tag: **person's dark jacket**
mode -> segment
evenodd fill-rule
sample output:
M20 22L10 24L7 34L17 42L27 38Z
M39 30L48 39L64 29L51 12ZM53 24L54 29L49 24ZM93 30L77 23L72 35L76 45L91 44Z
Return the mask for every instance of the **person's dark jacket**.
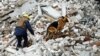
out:
M28 36L27 35L27 28L29 30L32 35L34 35L34 32L28 20L24 22L26 23L25 24L24 28L18 27L18 25L15 29L15 35L19 36L20 35Z

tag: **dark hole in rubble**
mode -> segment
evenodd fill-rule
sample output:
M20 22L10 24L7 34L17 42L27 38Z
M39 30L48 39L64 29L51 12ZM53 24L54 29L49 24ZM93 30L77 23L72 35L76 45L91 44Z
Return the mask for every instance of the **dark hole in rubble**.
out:
M98 2L98 4L100 4L100 0L94 0Z

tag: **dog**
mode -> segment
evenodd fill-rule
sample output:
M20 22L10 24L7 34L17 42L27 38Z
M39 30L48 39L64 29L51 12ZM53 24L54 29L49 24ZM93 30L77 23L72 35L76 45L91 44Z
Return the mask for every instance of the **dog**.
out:
M57 39L54 37L57 37L57 34L60 33L61 33L61 31L64 27L66 23L66 22L70 22L68 20L68 16L67 15L65 16L58 17L60 18L58 20L53 22L48 26L47 31L45 38L46 42L47 41L50 39Z

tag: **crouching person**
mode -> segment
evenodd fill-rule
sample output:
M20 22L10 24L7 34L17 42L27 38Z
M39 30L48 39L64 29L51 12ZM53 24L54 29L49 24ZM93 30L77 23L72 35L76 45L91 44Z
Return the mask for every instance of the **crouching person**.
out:
M32 35L34 35L34 31L33 31L31 26L29 22L29 18L30 18L28 14L23 14L23 16L21 16L17 23L15 30L15 35L17 39L18 43L17 44L17 49L21 47L28 47L28 43L27 32L27 28L29 30ZM23 45L21 45L22 39L24 40L24 41Z

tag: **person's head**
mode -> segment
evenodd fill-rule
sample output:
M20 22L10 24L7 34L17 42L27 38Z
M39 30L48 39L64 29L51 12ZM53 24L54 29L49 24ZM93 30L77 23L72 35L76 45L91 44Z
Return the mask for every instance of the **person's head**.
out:
M23 12L22 17L23 18L28 19L29 21L30 17L28 14L29 13Z

